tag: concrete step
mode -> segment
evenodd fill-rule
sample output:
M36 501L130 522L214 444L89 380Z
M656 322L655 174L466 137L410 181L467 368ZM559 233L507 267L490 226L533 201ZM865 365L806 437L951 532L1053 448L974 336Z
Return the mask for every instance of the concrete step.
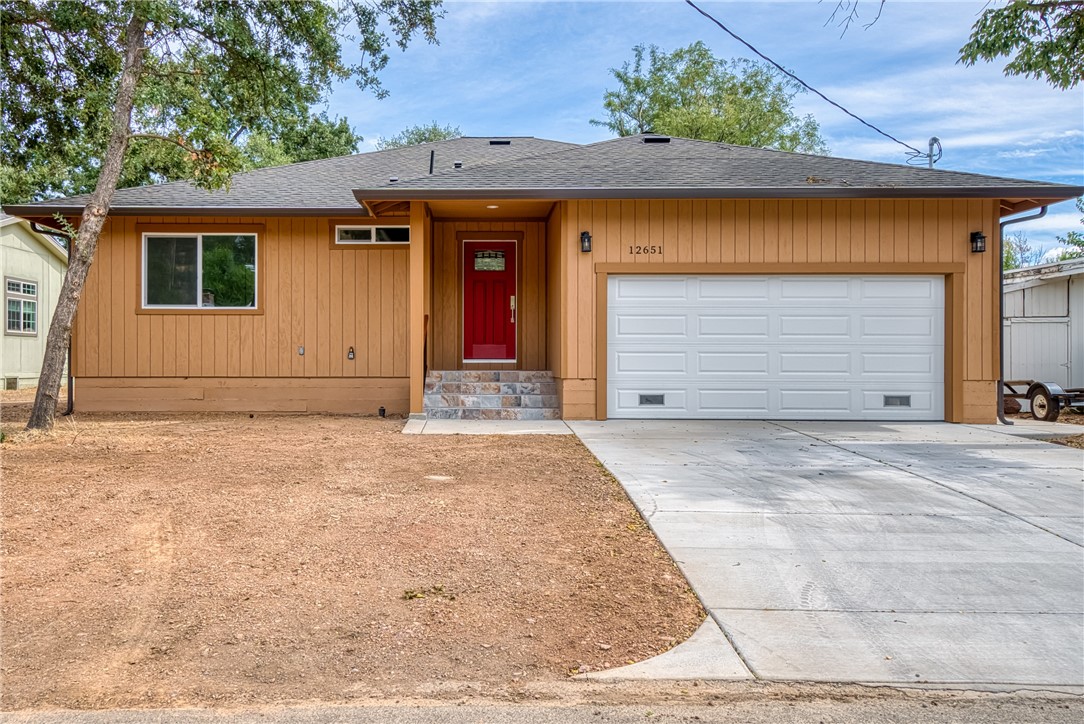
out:
M497 420L555 420L560 419L560 411L555 408L441 408L425 410L427 415L430 419Z
M448 371L430 370L426 379L443 382L553 382L552 372L546 371L506 370L499 371L453 370Z

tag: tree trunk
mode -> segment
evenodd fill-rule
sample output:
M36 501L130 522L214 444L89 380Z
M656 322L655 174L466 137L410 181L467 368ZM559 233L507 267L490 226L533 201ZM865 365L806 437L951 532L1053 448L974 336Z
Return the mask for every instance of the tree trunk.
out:
M50 325L43 362L33 409L26 429L47 430L53 427L67 347L70 341L73 322L90 267L93 261L99 237L107 216L120 176L129 140L131 118L135 93L143 65L144 36L148 21L140 15L138 1L125 30L123 65L119 81L110 137L95 189L83 212L78 232L70 244L68 264L57 305Z

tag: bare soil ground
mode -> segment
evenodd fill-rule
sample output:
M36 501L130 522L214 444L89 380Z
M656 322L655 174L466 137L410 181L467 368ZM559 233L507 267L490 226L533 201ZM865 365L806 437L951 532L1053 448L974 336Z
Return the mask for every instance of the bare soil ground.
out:
M1062 410L1058 418L1057 422L1067 424L1084 425L1084 415L1070 408ZM1075 448L1084 449L1084 432L1082 434L1059 438L1051 439L1050 442ZM1032 420L1030 413L1019 413L1011 417Z
M511 700L564 683L570 673L620 665L662 653L694 632L704 615L687 584L616 483L574 437L403 436L400 421L340 416L79 414L62 420L48 436L21 433L30 406L8 402L3 409L3 555L0 707L4 709L235 706L295 701L457 697L464 693Z

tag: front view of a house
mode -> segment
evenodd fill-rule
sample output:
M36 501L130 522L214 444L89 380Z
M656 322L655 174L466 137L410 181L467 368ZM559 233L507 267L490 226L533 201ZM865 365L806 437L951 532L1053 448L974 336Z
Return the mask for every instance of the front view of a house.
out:
M528 138L467 138L254 171L236 176L229 191L208 192L181 182L118 191L77 316L73 359L77 410L378 411L483 418L715 418L995 421L999 364L999 224L1002 217L1079 195L1084 188L766 150L648 135L583 146ZM78 197L12 207L6 211L46 224L55 212L78 218L86 199Z

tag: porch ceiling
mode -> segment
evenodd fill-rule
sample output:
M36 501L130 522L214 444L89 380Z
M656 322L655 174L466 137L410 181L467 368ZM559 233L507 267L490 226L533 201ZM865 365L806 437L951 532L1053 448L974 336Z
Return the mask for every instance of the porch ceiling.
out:
M451 200L429 201L429 208L434 218L455 219L545 219L549 214L555 202L551 200L513 200L507 199L493 200L479 199L477 200ZM487 208L493 205L497 208Z

